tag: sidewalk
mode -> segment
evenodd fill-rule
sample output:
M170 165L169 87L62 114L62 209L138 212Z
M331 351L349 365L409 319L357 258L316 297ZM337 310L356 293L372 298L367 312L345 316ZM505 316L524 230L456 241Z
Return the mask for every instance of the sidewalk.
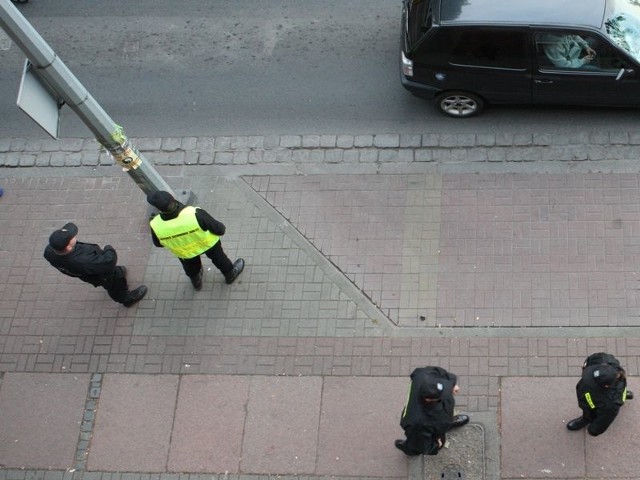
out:
M5 194L0 200L0 373L0 480L52 479L177 480L177 475L256 479L260 476L359 478L440 478L458 468L467 479L527 479L638 478L639 409L630 401L609 431L597 438L567 431L563 423L577 415L574 388L585 355L603 349L617 355L628 370L631 390L639 389L640 175L623 161L621 173L538 173L528 164L496 171L496 164L466 162L420 168L415 153L427 147L410 147L413 161L380 161L402 147L366 146L377 155L373 164L347 164L345 147L339 165L323 159L303 167L290 159L303 154L305 138L280 137L274 154L290 158L284 162L234 162L265 146L243 147L239 139L228 163L190 165L184 161L159 167L173 188L194 190L200 204L228 226L222 243L231 257L242 256L248 265L236 284L228 287L214 267L206 271L203 290L195 293L176 260L150 243L143 192L116 167L83 161L96 153L88 141L62 141L76 149L77 166L55 167L70 151L26 153L26 144L3 140L0 157L2 169ZM472 416L472 425L451 435L450 447L434 458L408 460L392 446L401 433L398 422L412 368L436 363L458 374L462 390L457 406ZM77 223L81 239L115 246L133 286L145 282L150 292L140 304L128 310L112 302L103 291L59 275L41 256L50 232L68 220ZM150 160L163 152L148 149Z

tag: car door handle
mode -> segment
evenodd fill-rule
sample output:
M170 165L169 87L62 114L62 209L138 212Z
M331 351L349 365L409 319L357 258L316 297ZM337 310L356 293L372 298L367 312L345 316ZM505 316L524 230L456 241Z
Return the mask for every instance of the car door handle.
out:
M541 84L550 84L554 83L553 80L546 80L534 79L534 83Z

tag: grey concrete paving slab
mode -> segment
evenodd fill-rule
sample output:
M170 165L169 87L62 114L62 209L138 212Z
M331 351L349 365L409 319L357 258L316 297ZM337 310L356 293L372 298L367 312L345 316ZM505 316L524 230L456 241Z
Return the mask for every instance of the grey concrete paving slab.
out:
M67 469L74 467L76 448L90 379L89 375L26 373L5 373L0 387L0 465L4 468L18 468Z
M307 176L256 177L247 179L254 188L321 251L326 255L395 323L414 326L420 323L420 315L430 317L432 322L435 314L435 276L437 269L438 214L440 201L439 178L433 176L417 175L413 177L398 175L317 175Z
M322 409L318 446L318 458L317 473L321 475L340 476L405 477L407 473L407 457L393 446L395 439L403 437L403 432L399 425L399 417L405 402L408 383L408 377L399 378L363 377L328 377L324 382Z
M173 425L168 466L168 470L172 472L240 472L240 462L242 455L242 443L249 392L249 378L241 376L206 376L196 375L181 377L177 405Z
M585 436L586 472L588 477L613 479L614 478L638 478L640 470L640 455L638 455L638 445L640 445L640 431L637 427L640 423L640 408L635 399L625 402L614 422L606 432L596 437L592 437L585 433L581 433ZM640 377L628 377L629 390L639 391Z
M513 326L523 327L594 326L604 325L613 326L638 325L637 307L640 303L640 292L635 286L638 279L638 257L637 240L639 203L635 197L638 190L638 176L593 174L589 175L517 175L445 175L442 180L441 235L439 270L438 311L442 325Z
M447 442L444 448L439 451L437 455L431 456L421 456L423 463L423 479L428 480L435 480L463 478L467 480L485 480L485 433L481 425L470 422L467 426L450 431L447 435Z
M545 378L512 377L501 379L500 424L502 436L501 473L503 478L582 478L586 475L584 434L571 432L566 429L566 423L579 415L575 394L575 385L578 378Z
M290 474L299 475L315 473L318 448L318 428L322 389L322 379L317 377L252 377L251 382L242 449L241 472L246 473L257 473Z
M179 376L170 375L124 375L104 375L92 444L88 459L88 470L97 470L139 472L166 472L167 462L177 396Z

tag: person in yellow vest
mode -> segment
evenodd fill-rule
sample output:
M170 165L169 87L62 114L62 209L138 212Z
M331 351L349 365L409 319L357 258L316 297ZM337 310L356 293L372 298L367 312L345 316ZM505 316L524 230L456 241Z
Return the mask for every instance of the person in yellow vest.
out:
M148 203L158 209L160 213L151 219L150 224L153 242L157 247L164 247L171 251L180 261L186 274L190 279L195 289L199 291L202 287L203 270L200 255L205 254L225 277L227 285L233 283L243 270L245 261L240 257L232 263L223 250L220 239L225 232L225 225L214 219L211 215L201 208L185 205L178 201L169 193L165 191L151 192L147 197Z

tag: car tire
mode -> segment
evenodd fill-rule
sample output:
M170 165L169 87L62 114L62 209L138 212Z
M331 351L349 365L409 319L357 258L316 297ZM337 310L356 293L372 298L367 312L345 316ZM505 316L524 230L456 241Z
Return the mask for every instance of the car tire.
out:
M440 112L448 116L458 118L467 118L481 113L484 108L484 100L480 97L472 93L461 91L451 91L442 93L436 97L436 106Z

